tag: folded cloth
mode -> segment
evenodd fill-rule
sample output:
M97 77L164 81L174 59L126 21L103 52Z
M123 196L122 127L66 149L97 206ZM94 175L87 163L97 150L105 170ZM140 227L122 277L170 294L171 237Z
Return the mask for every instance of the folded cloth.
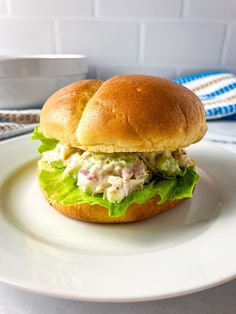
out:
M0 110L0 140L3 139L9 138L13 136L23 134L29 132L31 132L38 123L39 121L39 114L40 110L38 109L31 109L27 110Z
M206 119L208 120L221 118L232 115L236 113L236 77L234 74L227 72L218 72L215 71L211 72L206 72L197 74L193 74L174 79L174 81L186 87L194 92L201 100L204 105L206 113Z

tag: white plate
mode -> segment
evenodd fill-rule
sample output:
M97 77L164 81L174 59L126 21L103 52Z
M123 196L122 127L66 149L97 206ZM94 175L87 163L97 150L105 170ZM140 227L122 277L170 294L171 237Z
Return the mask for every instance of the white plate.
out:
M124 225L98 225L75 221L62 215L48 205L38 188L36 171L37 143L30 141L29 136L24 136L0 144L0 183L1 202L0 219L0 280L36 292L68 298L93 301L138 301L164 298L186 294L213 286L234 278L236 274L236 160L235 155L212 144L202 143L194 145L189 150L199 166L201 179L192 198L177 208L144 222Z

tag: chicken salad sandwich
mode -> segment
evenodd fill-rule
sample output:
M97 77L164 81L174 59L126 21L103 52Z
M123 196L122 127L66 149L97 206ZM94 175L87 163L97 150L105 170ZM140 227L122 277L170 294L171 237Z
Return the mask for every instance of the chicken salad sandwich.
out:
M184 149L190 145L201 140L207 130L203 105L194 93L182 86L162 78L142 75L120 75L103 82L99 80L85 80L68 85L55 93L47 100L42 109L40 117L40 125L35 128L32 138L41 141L39 149L41 156L38 166L39 185L47 200L53 207L66 215L79 220L104 223L130 222L143 220L176 206L192 196L193 190L199 179L194 162Z

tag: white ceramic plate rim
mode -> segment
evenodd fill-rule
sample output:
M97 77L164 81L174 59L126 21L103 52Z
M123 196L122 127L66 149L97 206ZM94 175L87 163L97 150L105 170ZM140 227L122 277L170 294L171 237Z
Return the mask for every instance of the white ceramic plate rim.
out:
M207 290L224 284L232 280L236 279L235 273L234 275L214 281L208 283L198 287L191 289L183 290L179 292L161 295L152 294L142 295L134 297L126 296L114 298L106 297L85 296L81 296L77 294L79 293L74 293L70 291L66 292L56 291L57 290L52 291L44 289L33 287L29 285L5 279L0 277L1 282L23 290L27 292L58 298L72 300L90 302L112 303L139 302L151 301L167 299L184 296L187 295Z

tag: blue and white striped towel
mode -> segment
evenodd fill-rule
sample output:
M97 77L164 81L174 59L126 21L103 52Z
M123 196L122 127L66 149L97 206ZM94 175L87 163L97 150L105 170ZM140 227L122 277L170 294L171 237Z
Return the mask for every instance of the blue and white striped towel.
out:
M175 82L183 85L194 92L201 100L204 105L206 113L206 119L208 120L221 118L232 115L236 113L236 76L231 73L225 72L217 72L206 72L197 74L189 75L174 79Z

